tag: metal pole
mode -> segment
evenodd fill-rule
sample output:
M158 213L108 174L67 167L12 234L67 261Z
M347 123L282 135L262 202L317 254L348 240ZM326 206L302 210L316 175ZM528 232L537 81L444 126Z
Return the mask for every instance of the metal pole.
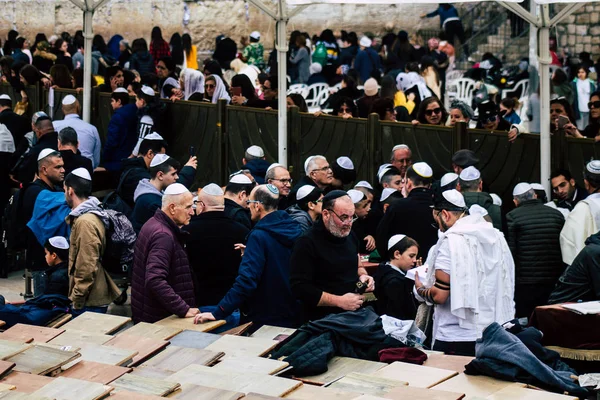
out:
M550 76L549 67L551 60L549 46L550 27L548 26L549 18L549 14L548 5L542 5L541 8L542 25L539 30L539 51L540 77L540 169L541 183L544 187L548 197L551 198L550 183L551 167L550 110Z
M288 49L287 42L287 7L286 0L280 0L279 4L277 26L276 44L278 65L278 156L278 162L283 165L287 166L287 88L287 53Z
M91 93L92 89L91 85L92 65L92 45L93 33L92 29L93 11L88 8L84 12L84 36L85 40L84 49L84 78L83 101L83 115L82 117L85 122L90 122L91 110Z

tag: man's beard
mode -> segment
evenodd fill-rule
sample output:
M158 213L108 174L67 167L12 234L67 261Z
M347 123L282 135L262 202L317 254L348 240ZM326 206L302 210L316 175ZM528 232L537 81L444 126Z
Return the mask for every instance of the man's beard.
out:
M339 228L333 221L334 220L330 219L326 226L327 230L334 236L338 238L343 238L347 237L350 233L351 229L346 233L343 232L343 229Z

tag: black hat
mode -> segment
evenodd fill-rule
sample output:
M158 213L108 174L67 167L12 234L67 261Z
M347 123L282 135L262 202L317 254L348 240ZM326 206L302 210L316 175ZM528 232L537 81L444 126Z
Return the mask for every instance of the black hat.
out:
M481 102L478 107L479 113L479 121L484 121L498 115L499 113L499 107L493 102L488 100L488 101Z
M475 154L472 150L466 149L461 149L455 153L452 157L452 163L462 168L466 168L470 166L475 166L479 161Z

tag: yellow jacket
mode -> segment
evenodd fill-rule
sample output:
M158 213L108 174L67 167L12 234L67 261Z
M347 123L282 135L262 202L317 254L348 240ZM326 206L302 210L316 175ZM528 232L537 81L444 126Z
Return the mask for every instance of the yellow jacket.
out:
M394 98L394 107L404 106L407 110L409 115L410 114L412 113L415 107L415 103L411 100L409 101L403 91L398 90Z
M191 69L198 70L197 51L197 47L194 45L191 46L190 54L188 56L186 53L186 66Z

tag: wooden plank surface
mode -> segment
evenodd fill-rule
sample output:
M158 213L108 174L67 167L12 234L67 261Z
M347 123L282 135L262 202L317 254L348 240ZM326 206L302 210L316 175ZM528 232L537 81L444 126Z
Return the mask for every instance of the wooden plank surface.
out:
M0 360L0 377L4 376L5 375L11 371L15 367L15 363L6 361Z
M32 345L17 341L9 340L4 340L0 339L0 359L4 360L24 351L32 346Z
M225 357L225 358L212 367L219 370L229 370L235 372L244 372L244 371L263 374L273 375L287 367L289 363L272 359L250 356L234 356Z
M130 372L133 369L124 367L116 366L84 360L61 372L59 376L104 384L108 384L123 375Z
M139 376L129 374L125 374L109 384L117 390L124 390L132 392L163 397L177 389L180 385L179 383L172 381L168 381L160 380Z
M130 335L159 340L168 340L175 336L183 331L183 329L147 323L143 322L140 322L135 325L121 332L119 332L117 336L123 334Z
M243 398L246 400L267 400L282 399L282 397L277 397L264 395L256 393L249 393Z
M221 338L220 335L201 332L189 330L185 330L170 339L171 345L174 346L192 348L203 349L212 343Z
M250 337L269 339L273 340L282 341L293 334L296 330L296 329L280 327L267 325L263 325L263 326L253 333Z
M436 368L401 362L393 362L393 363L373 373L374 376L398 380L406 382L413 387L430 388L454 376L458 375L458 372L451 370L447 370Z
M116 331L131 321L131 318L121 316L91 312L86 312L73 319L66 324L62 326L62 329L72 329L97 333L109 334Z
M0 399L5 400L54 400L47 397L42 397L29 393L25 393L13 391L8 391L4 392L0 392Z
M371 374L388 365L388 364L346 357L341 357L335 356L328 363L328 371L318 375L296 378L302 381L318 385L323 385L338 379L352 372L367 374Z
M36 391L33 394L38 396L52 398L59 400L93 400L100 399L112 391L111 387L97 383L75 379L59 377Z
M70 346L83 347L87 345L94 344L101 345L112 339L112 335L107 335L100 333L70 329L61 334L48 342L49 344L53 344L65 346Z
M401 386L393 389L386 394L381 396L381 397L389 399L398 400L408 399L415 400L461 400L466 396L462 393L448 392L444 391L429 389L418 388L409 386Z
M220 333L220 335L235 335L239 336L246 332L251 328L253 324L252 322L248 322L248 323L243 324L228 330L224 332Z
M195 365L190 365L167 378L167 380L174 382L195 384L214 388L246 393L253 392L271 396L282 396L292 391L303 384L298 381L268 375L252 373L248 372L236 373L229 371L220 371L210 367Z
M217 351L225 353L225 358L232 356L262 356L266 354L279 344L279 342L269 339L229 335L225 335L205 348L208 350Z
M182 384L180 388L168 397L179 400L238 400L244 397L244 393L236 392L228 390L218 389L209 387L190 384Z
M14 371L20 372L24 372L36 375L45 375L80 357L80 353L58 350L50 347L34 345L28 349L6 360L15 363Z
M130 373L133 375L145 377L160 380L164 380L169 377L175 372L169 371L155 367L148 366L146 367L141 367L134 368L134 370Z
M170 342L159 339L148 338L123 334L111 338L105 345L117 348L125 349L137 352L132 361L131 366L135 366L140 364L169 345Z
M2 392L16 389L16 386L10 384L0 383L0 392Z
M474 376L461 373L458 375L431 388L434 390L440 390L460 393L464 393L468 397L479 397L484 398L509 386L525 387L525 384L512 382L501 381L490 377L482 376Z
M452 370L460 373L464 372L464 366L470 363L475 357L460 356L441 354L430 354L426 360L423 365L425 366L439 368L448 370Z
M31 393L46 385L55 379L47 376L37 375L33 375L28 373L24 373L13 371L1 380L0 379L0 383L10 384L16 386L16 391L26 393Z
M578 397L547 392L545 391L513 386L508 386L488 396L487 399L494 400L510 400L514 399L525 400L577 400Z
M54 338L64 332L64 329L49 328L24 324L17 324L0 334L0 339L19 341L25 341L31 337L36 342L46 343Z
M56 317L47 324L46 323L46 327L53 328L58 328L62 326L72 319L72 314L66 313Z
M122 390L124 391L114 392L110 396L105 399L108 400L157 400L164 399L164 397L157 396L151 395L146 395L139 393L131 392Z
M81 356L80 360L89 361L119 366L124 366L137 355L137 351L102 345L97 345L91 344L81 348L80 351ZM71 367L70 365L65 368Z
M352 392L377 396L385 394L392 390L394 388L407 385L407 382L399 380L371 375L356 373L353 372L346 375L340 379L330 384L328 387L335 389Z
M142 366L146 366L158 368L173 373L178 371L191 364L204 365L209 366L213 364L218 360L223 357L224 353L220 352L216 352L204 349L184 348L171 345L162 352L144 362Z
M213 321L202 324L193 324L193 318L181 318L175 315L171 316L154 323L157 325L186 330L190 330L202 332L208 332L213 330L225 324L227 322L223 320Z
M296 400L312 400L316 399L323 400L349 400L354 399L360 395L359 393L349 392L327 387L318 386L309 384L304 384L295 390L287 394L284 398Z

